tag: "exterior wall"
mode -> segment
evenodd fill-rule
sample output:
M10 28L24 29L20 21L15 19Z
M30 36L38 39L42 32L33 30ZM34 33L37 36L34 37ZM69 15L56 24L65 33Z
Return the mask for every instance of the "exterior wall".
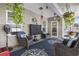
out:
M32 18L35 17L36 17L37 21L37 25L38 24L43 26L43 21L46 21L46 25L47 23L47 18L43 18L43 20L41 20L40 15L37 14L32 12L33 11L30 11L26 9L24 13L24 24L25 22L24 26L24 30L28 35L29 33L29 24L35 24L32 22ZM47 27L45 28L47 29ZM47 31L48 30L46 30L46 31Z
M24 27L24 30L28 36L29 32L29 24L33 24L32 19L34 17L38 18L37 19L37 24L42 25L43 25L43 21L46 21L46 26L47 24L46 29L46 33L48 30L47 29L48 27L47 22L47 18L43 18L45 19L43 20L40 19L40 15L37 14L32 12L33 11L30 11L26 9L24 12L24 25L23 23ZM6 45L6 34L3 30L3 27L6 23L6 5L4 4L0 4L0 48L3 47L7 46ZM17 40L15 36L9 36L8 46L13 46L11 47L18 45ZM38 39L40 37L39 35Z
M3 4L0 3L0 47L5 47L6 45L6 35L4 31L3 32L3 27L6 22L6 8L5 4L1 3Z
M58 33L58 37L61 38L62 38L62 19L60 19L60 21L58 23L58 31L59 29Z
M32 22L32 18L35 17L36 17L37 21L37 24L42 26L43 29L43 21L46 21L46 25L47 25L47 18L44 17L43 20L41 20L40 15L37 14L33 12L28 10L27 8L24 12L24 30L28 36L30 34L29 31L29 24L36 24ZM38 35L38 39L42 38L40 37L42 36ZM49 26L46 26L46 31L47 33L47 27Z

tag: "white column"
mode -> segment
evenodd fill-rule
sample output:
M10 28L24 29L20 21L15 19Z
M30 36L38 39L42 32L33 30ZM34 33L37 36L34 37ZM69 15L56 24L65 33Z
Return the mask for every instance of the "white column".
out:
M64 23L64 19L62 19L62 38L64 38L64 28L65 24Z

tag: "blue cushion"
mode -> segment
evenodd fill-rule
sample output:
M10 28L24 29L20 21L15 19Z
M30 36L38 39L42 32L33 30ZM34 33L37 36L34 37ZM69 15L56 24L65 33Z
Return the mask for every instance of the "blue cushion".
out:
M19 31L21 32L17 32L16 36L18 37L16 38L26 38L26 33L23 31Z

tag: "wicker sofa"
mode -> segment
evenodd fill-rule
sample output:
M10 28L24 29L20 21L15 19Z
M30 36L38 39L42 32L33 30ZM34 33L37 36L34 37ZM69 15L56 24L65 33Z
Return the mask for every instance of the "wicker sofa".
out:
M54 46L54 55L57 56L78 56L79 54L79 40L78 43L76 47L74 48L69 48L63 44L61 43L55 43Z

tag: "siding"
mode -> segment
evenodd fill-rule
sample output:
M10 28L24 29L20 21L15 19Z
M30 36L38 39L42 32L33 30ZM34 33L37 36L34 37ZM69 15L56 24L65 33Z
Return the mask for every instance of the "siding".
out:
M26 9L25 8L24 15L24 23L25 21L24 26L24 30L28 36L29 32L29 24L33 24L32 19L34 17L38 18L37 19L37 22L39 25L43 25L43 21L46 21L46 25L47 25L47 18L43 18L45 19L43 20L40 19L40 15L37 14L32 12L33 11L30 11ZM5 47L6 45L6 35L4 31L3 32L3 27L6 23L6 4L1 4L0 2L0 47ZM8 45L10 46L14 46L18 45L17 40L14 35L13 37L12 35L12 38L10 35ZM47 31L48 26L47 28L46 26L46 31ZM39 36L39 38L40 38L40 37Z
M3 32L3 27L6 22L6 8L5 4L1 3L3 4L0 3L0 47L5 47L6 45L6 35L4 31Z

